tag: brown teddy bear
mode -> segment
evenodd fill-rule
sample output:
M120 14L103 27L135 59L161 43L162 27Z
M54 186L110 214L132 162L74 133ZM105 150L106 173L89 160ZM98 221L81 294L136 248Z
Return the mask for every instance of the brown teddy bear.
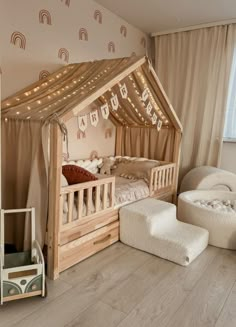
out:
M109 158L104 158L102 163L99 166L98 164L98 168L100 168L100 174L104 174L111 175L111 170L116 168L115 163L114 165L114 160L113 160Z

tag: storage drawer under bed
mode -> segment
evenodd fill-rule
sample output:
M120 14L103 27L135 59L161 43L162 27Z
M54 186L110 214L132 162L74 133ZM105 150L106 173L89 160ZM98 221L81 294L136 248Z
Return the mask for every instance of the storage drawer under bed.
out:
M105 248L119 240L119 220L97 230L59 247L59 271L61 272L70 267Z

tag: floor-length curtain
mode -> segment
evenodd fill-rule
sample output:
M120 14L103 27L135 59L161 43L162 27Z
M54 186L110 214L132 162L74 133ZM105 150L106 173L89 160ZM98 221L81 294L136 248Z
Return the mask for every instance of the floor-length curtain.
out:
M46 229L48 189L47 185L48 165L47 155L48 133L48 126L44 125L40 122L34 121L26 121L9 119L1 121L2 145L2 207L5 209L13 209L31 207L36 207L36 236L42 247L43 246ZM29 233L30 227L28 216L22 215L18 215L6 216L5 224L6 226L5 230L6 232L5 239L6 243L16 244L17 250L27 249L29 247L30 237Z
M155 42L155 61L157 73L183 126L183 139L180 177L187 173L191 168L202 165L206 165L219 166L220 160L224 121L230 72L232 61L236 37L236 25L227 25L171 34L156 37Z

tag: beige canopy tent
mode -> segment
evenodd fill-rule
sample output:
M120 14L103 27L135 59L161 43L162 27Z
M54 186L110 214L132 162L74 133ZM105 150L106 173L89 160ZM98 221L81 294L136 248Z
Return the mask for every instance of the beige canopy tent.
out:
M56 72L2 101L2 184L3 208L16 208L30 206L36 207L37 219L37 233L39 241L43 246L47 220L49 202L48 237L48 258L55 263L57 259L56 251L58 223L58 207L57 200L60 189L60 184L62 153L62 139L66 132L64 123L73 116L77 116L85 108L93 102L100 107L105 104L109 106L110 113L109 117L116 126L116 155L138 156L178 163L179 159L182 127L154 71L147 58L130 57L119 59L105 60L68 65L63 67ZM9 239L13 240L20 248L22 243L27 246L27 237L28 223L23 216L18 222L17 230L10 228ZM118 107L116 111L111 103L111 98L118 96ZM51 267L56 264L49 264L49 275ZM121 92L122 86L125 90L123 96ZM176 173L176 189L178 177ZM48 159L48 147L50 155Z

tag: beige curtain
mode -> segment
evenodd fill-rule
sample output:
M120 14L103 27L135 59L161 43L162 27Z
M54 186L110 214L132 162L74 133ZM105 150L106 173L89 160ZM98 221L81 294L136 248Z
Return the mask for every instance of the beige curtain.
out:
M120 129L121 136L121 147L116 146L116 155L131 156L143 157L153 159L167 161L172 161L174 149L173 150L174 138L174 134L175 130L170 128L162 128L159 132L154 128L137 128L139 127L129 128L124 127Z
M1 124L2 142L2 207L5 209L13 209L31 207L36 207L36 236L42 247L43 246L46 229L47 214L48 188L47 184L48 176L47 143L48 145L48 126L44 125L40 122L30 121L14 120L8 119L7 121L2 120ZM29 236L30 225L28 217L23 215L13 215L7 216L5 221L6 227L5 239L6 243L15 244L18 250L29 248L30 237Z
M156 37L155 42L155 56L156 70L166 92L170 99L175 110L183 125L183 139L180 177L187 173L190 169L196 166L205 165L218 166L220 161L224 120L226 108L227 93L233 53L236 41L236 25L227 25L165 35Z

